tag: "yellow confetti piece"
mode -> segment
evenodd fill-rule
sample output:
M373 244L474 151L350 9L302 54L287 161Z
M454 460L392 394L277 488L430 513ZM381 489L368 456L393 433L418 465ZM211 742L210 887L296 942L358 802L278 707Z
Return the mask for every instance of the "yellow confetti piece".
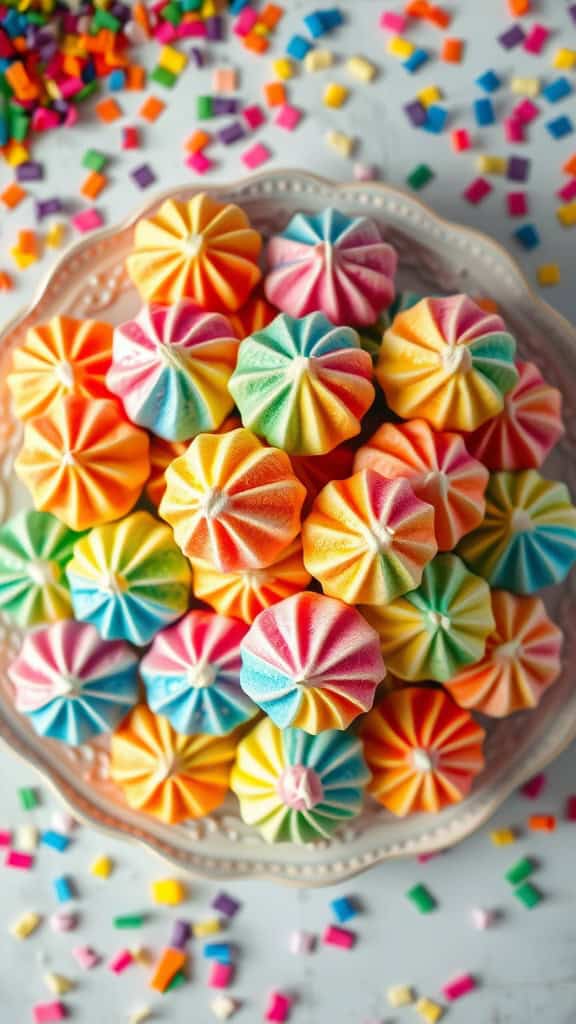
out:
M432 85L420 90L417 94L417 98L424 107L428 107L440 101L443 95L441 90L438 86Z
M187 895L186 889L183 883L177 879L161 879L151 883L151 892L152 898L156 903L174 906L179 904L185 900Z
M57 249L63 244L66 234L66 227L62 222L58 222L52 225L51 225L45 237L45 244L50 248Z
M534 98L538 96L541 90L541 83L539 79L534 77L533 78L513 77L510 83L510 88L512 92L518 95L522 95Z
M576 202L573 202L557 208L557 217L560 223L565 227L571 227L576 225Z
M22 825L16 831L16 847L23 852L32 852L37 849L39 842L39 832L37 828L31 825Z
M288 57L283 57L272 61L272 70L274 75L281 80L288 80L295 76L295 68L293 62Z
M576 50L565 48L559 48L554 55L552 63L555 68L565 70L573 70L576 66Z
M12 140L7 146L2 149L2 154L6 162L12 167L16 167L23 163L28 161L30 155L29 150L26 146L19 142Z
M221 931L221 925L218 918L212 918L193 924L193 930L194 936L198 938L203 938L217 933Z
M539 284L543 287L557 286L561 280L561 273L559 265L555 263L540 265L537 269L537 277Z
M10 254L13 261L19 270L24 270L34 264L38 261L38 255L32 252L28 253L24 253L17 247L10 248Z
M332 52L325 49L313 49L308 52L304 59L304 67L307 72L312 72L324 70L331 66L334 62L334 56Z
M90 872L93 876L104 879L108 879L113 871L113 862L108 856L101 856L94 860L90 866Z
M149 965L154 961L154 957L152 953L148 948L141 946L135 946L130 951L134 961L144 966Z
M509 828L503 828L505 829L492 830L490 833L490 838L494 846L499 847L506 846L516 842L517 836L513 829Z
M415 1009L422 1019L428 1024L436 1024L436 1022L440 1020L444 1012L443 1007L429 999L425 997L421 997L415 1004Z
M25 912L10 928L10 934L14 937L20 939L25 939L35 932L39 926L42 918L34 912Z
M330 83L325 86L323 97L323 102L325 106L332 108L340 108L346 101L349 95L349 90L345 86L338 83Z
M387 999L390 1006L397 1008L412 1004L415 998L413 990L410 986L404 985L391 986L387 991Z
M48 989L53 993L57 995L64 995L74 987L74 982L70 979L62 975L50 972L45 974L43 979Z
M349 73L355 78L363 82L370 82L375 78L377 71L376 66L369 60L362 56L351 56L346 63L346 67Z
M144 1022L150 1020L153 1011L147 1005L132 1012L129 1018L129 1024L144 1024Z
M506 173L508 166L508 161L506 158L490 155L482 155L478 157L476 164L477 168L480 173L501 175Z
M327 144L343 157L350 157L354 150L356 142L355 138L339 131L333 130L326 133L325 137Z
M415 46L412 42L400 36L392 36L388 41L387 46L387 50L389 54L401 60L406 60L410 58L414 52Z
M177 76L181 74L186 66L188 60L187 55L170 46L163 46L160 51L158 62L159 66Z

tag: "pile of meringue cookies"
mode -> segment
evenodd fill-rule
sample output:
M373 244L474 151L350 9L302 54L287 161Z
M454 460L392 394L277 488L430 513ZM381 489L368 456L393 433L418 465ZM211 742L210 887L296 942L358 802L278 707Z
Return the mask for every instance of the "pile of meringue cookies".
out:
M137 317L118 326L61 316L32 328L14 352L9 383L15 416L23 423L23 442L14 467L35 505L0 526L0 608L25 634L8 672L15 705L40 736L76 746L108 733L110 777L128 806L173 824L209 814L234 792L243 820L269 841L322 841L361 811L367 793L395 815L437 811L464 798L483 768L485 730L474 714L499 718L534 706L560 673L561 632L550 619L537 592L564 579L576 557L576 514L565 485L540 476L539 467L562 434L560 391L545 382L535 365L515 360L516 342L489 300L395 294L396 254L373 221L328 209L318 216L298 213L266 244L239 207L199 193L188 201L168 200L136 225L127 270L144 304Z

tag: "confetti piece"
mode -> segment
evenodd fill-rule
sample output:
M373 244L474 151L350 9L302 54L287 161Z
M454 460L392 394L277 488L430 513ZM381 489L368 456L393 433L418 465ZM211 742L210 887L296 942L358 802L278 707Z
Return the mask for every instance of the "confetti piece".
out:
M225 892L221 890L212 901L211 907L229 918L233 918L238 912L241 906L241 904L234 898Z
M505 158L489 155L481 155L477 160L477 168L479 172L487 174L505 174L508 167L508 160Z
M355 933L347 929L337 927L332 925L325 927L322 938L324 944L334 946L348 950L352 949L356 941L356 937Z
M464 51L464 41L458 38L448 37L444 40L441 52L441 59L446 63L458 64L462 62Z
M528 826L531 831L551 832L556 830L557 824L556 816L541 814L530 816L528 820ZM545 286L558 284L560 279L559 268L556 264L547 264L540 266L537 270L537 276L540 284Z
M443 98L442 91L437 86L433 85L423 89L418 92L417 97L422 106L427 107L434 105Z
M358 909L353 901L348 897L340 897L330 902L330 906L332 911L338 922L342 924L352 919L358 915Z
M14 937L22 940L27 938L35 932L41 923L41 916L34 912L25 912L10 928L10 934Z
M324 70L331 66L334 62L334 56L331 51L324 49L312 49L306 56L304 60L304 67L307 72L314 72Z
M496 92L501 87L502 83L501 79L493 70L489 69L476 78L476 85L489 94Z
M417 884L405 893L407 899L411 902L422 915L434 911L437 907L437 902L425 885L421 884Z
M208 986L211 988L222 989L226 988L232 983L234 974L234 969L233 965L216 961L211 964L208 979Z
M559 102L574 92L571 82L565 77L561 77L549 83L542 91L542 95L548 102L553 103Z
M505 878L511 885L517 885L524 881L531 876L536 869L537 865L531 858L522 858L515 863L505 874Z
M152 1016L152 1011L150 1007L145 1006L140 1008L139 1008L131 1013L129 1019L129 1024L145 1024L145 1022L150 1020Z
M233 1016L235 1012L239 1009L241 1004L236 1000L229 996L219 995L210 1004L210 1008L215 1017L220 1020L226 1020Z
M364 181L370 181L377 180L378 176L377 169L372 165L368 165L358 162L353 165L353 176L355 180Z
M13 290L14 285L13 281L10 275L5 271L0 271L0 292L5 292Z
M6 208L11 210L17 208L20 204L27 196L26 190L22 188L18 182L13 182L0 193L0 201Z
M351 56L346 62L346 69L351 76L360 81L366 83L373 81L377 73L377 68L368 58L361 56Z
M97 966L101 960L100 956L88 945L72 948L72 955L82 970L89 970Z
M100 101L95 107L95 114L101 122L108 124L112 123L122 117L122 111L117 101L110 97Z
M303 114L301 110L288 104L284 104L279 110L274 120L274 124L286 130L291 131L295 130L302 118Z
M396 986L389 987L386 994L389 1005L396 1009L414 1003L415 999L414 993L412 987L407 985L394 985Z
M414 52L415 46L412 42L400 36L392 36L387 43L387 52L391 55L403 61L408 60Z
M500 847L512 844L517 841L517 835L514 829L510 828L503 828L490 831L490 838L494 846Z
M194 170L197 174L202 175L208 173L214 166L214 162L207 157L201 150L199 152L190 154L185 161L187 166Z
M572 822L576 822L576 795L572 795L567 798L565 807L565 811L564 816L566 821Z
M28 853L21 852L14 850L10 850L7 855L4 862L6 867L23 870L30 870L34 863L34 858Z
M488 97L482 97L474 101L474 112L477 123L479 127L484 127L495 123L496 118L492 102Z
M551 32L543 25L537 23L534 24L524 40L523 45L525 51L538 56L542 51L547 42Z
M268 1022L286 1022L289 1018L292 1001L289 997L280 992L274 991L269 995L266 1007L264 1019Z
M520 217L528 215L529 211L528 198L525 192L512 192L507 195L506 199L509 217Z
M81 233L87 233L102 226L104 222L100 213L95 208L90 208L74 215L71 220L74 227Z
M427 1024L436 1024L436 1022L440 1020L443 1015L444 1011L440 1005L425 997L420 997L415 1004L415 1010L426 1023Z
M485 930L493 924L496 918L494 911L488 910L481 908L473 908L470 913L472 925L478 930Z
M52 914L49 920L50 926L53 931L60 933L74 930L77 926L78 922L78 917L76 913L70 911L60 910Z
M526 35L522 28L518 25L514 25L507 30L498 37L498 41L505 50L510 50L518 46L525 41Z
M412 74L419 70L423 65L427 63L430 58L430 56L426 50L417 47L404 62L403 60L403 67L411 74Z
M420 190L426 186L434 177L434 173L428 165L424 164L420 164L410 172L406 179L407 184L414 190Z
M316 944L316 937L311 933L300 930L296 930L290 933L288 947L291 954L298 955L308 955L314 951Z
M521 793L526 797L530 799L537 799L545 789L547 780L545 773L541 772L529 779L521 788Z
M151 95L144 102L141 106L138 112L140 117L150 123L156 122L166 108L166 104L158 97Z
M576 201L557 208L557 217L562 226L567 227L572 227L576 225Z
M164 992L177 973L181 971L187 960L187 955L182 950L167 947L162 953L156 964L152 975L149 981L149 986L159 992Z
M100 856L91 863L89 870L92 875L106 880L111 874L113 870L113 862L108 856Z
M296 60L303 60L312 47L309 41L300 35L293 35L286 46L286 54Z
M74 983L67 977L56 973L48 972L42 977L47 988L56 995L64 995L74 987Z
M84 181L80 190L83 197L92 200L97 198L109 182L106 176L97 172L91 172Z
M122 150L132 150L140 147L140 136L138 128L133 126L127 126L122 129Z
M470 133L465 129L458 129L453 131L452 130L450 137L452 149L456 152L463 152L469 150L471 147L471 140Z
M532 909L535 907L542 901L543 897L541 893L534 885L529 882L526 882L513 891L515 896L527 909Z
M146 923L146 915L142 914L128 914L114 917L113 920L113 927L119 929L127 929L140 928Z
M530 251L536 248L540 245L540 237L537 228L531 224L526 224L514 232L514 237L518 242L526 251Z
M16 845L19 849L28 853L32 852L37 849L39 842L39 831L35 826L29 825L18 826Z
M37 807L39 803L39 800L37 792L34 788L28 787L24 787L19 789L18 790L18 796L22 810L31 810Z
M293 78L296 72L296 69L293 61L286 57L282 57L272 61L272 70L277 79L281 79L283 81Z
M473 205L476 205L483 201L493 190L492 186L486 179L479 177L472 182L466 189L463 194L463 198Z
M177 76L180 75L186 66L188 59L186 54L170 46L164 46L160 51L158 58L158 62L159 66Z
M332 82L327 84L323 93L323 101L324 105L330 108L339 108L347 101L349 94L349 90L342 84Z
M276 107L281 106L286 103L286 91L282 82L275 81L267 83L263 86L263 93L265 101L268 107Z
M427 114L424 124L422 125L423 129L434 134L441 134L445 127L448 119L448 112L443 108L436 105L432 105L427 108L426 114Z
M122 949L109 960L107 965L109 970L116 974L121 974L134 962L133 957L130 951L126 949Z
M55 1022L63 1020L67 1015L65 1005L59 1001L49 1003L36 1003L33 1008L33 1013L35 1024L50 1024L50 1022Z
M340 131L332 130L325 133L325 139L329 146L343 157L350 157L355 149L357 139Z
M524 95L533 98L537 97L541 90L541 81L537 78L528 78L515 76L510 80L510 89L512 93L519 95Z
M156 176L151 168L148 164L143 164L129 172L130 176L140 189L144 189L149 187L156 182Z
M216 918L211 918L195 923L193 926L193 933L196 938L203 938L207 936L219 933L221 929L220 919Z
M217 960L221 963L228 964L232 964L232 950L229 943L206 943L202 951L204 958Z
M548 122L547 121L546 127L547 131L555 140L559 140L573 133L574 129L574 124L571 118L567 115L563 115Z
M531 11L531 0L508 0L508 5L509 13L514 17L522 16Z
M53 884L54 889L57 900L62 903L71 901L74 897L74 893L72 885L69 879L65 876L62 876L54 879Z
M184 883L177 879L171 878L157 880L151 883L150 890L153 901L158 904L173 906L179 905L187 899L187 891Z
M573 70L576 66L576 50L563 47L557 50L552 61L554 68L562 70Z
M472 992L477 987L474 977L468 973L462 973L443 986L441 990L444 997L449 1001L453 1002Z
M404 14L398 13L391 11L386 11L381 14L379 21L379 24L382 29L395 35L400 35L404 32L408 25L408 20Z

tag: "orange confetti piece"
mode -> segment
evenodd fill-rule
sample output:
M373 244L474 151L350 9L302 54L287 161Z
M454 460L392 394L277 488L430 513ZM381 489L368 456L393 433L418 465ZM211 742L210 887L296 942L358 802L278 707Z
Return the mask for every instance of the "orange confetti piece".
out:
M13 209L17 207L27 195L27 193L18 183L14 182L6 187L0 195L0 202L9 209Z
M96 198L101 193L108 183L108 180L106 176L97 172L91 172L85 179L80 190L82 195L86 198L91 200Z
M95 108L96 116L104 123L112 123L122 117L122 111L117 102L113 98L109 97L100 101Z
M160 992L164 992L176 974L182 969L185 964L187 959L186 955L182 950L168 947L162 953L155 967L149 982L150 987Z
M151 123L155 122L158 119L165 109L165 104L162 100L155 96L149 96L141 106L139 112L139 116Z

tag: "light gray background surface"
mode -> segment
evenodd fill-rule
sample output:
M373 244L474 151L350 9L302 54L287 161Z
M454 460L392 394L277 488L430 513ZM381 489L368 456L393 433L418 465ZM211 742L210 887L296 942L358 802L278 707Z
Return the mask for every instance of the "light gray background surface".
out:
M477 975L480 990L449 1009L446 1019L458 1024L573 1024L576 1020L576 971L575 876L576 826L563 823L554 836L526 834L513 846L495 850L486 829L453 851L424 864L392 862L335 891L297 892L268 884L231 883L225 887L245 904L229 934L241 950L234 994L246 1002L237 1019L248 1024L262 1020L266 992L274 986L295 993L298 1001L291 1020L300 1024L398 1024L419 1019L412 1009L392 1011L385 1005L386 986L406 981L434 999L450 976L466 969ZM500 125L477 131L471 112L475 77L490 66L503 75L554 77L550 59L557 45L576 47L576 32L567 15L565 0L534 0L535 17L556 30L542 57L502 50L494 39L507 25L505 0L465 0L451 5L457 16L449 33L467 40L467 56L461 67L434 62L412 78L384 50L385 37L376 24L385 3L357 0L345 5L349 25L325 43L343 58L355 52L371 57L381 69L377 83L367 86L351 82L352 96L344 109L330 112L320 102L324 82L349 80L343 66L317 75L303 75L287 84L291 102L304 107L307 117L294 135L269 126L257 135L274 151L274 167L303 167L338 180L350 178L352 165L325 146L323 132L333 127L359 136L358 159L379 166L381 178L400 186L413 166L425 159L437 174L421 197L443 215L488 231L519 256L533 280L537 264L556 260L562 265L563 283L545 295L559 311L574 319L574 234L556 224L554 190L562 184L560 165L576 147L576 136L553 143L543 123L563 112L576 116L573 99L551 108L541 100L545 115L529 129L530 143L512 151L531 157L530 220L538 225L544 243L535 253L525 256L510 239L516 223L505 216L506 181L495 180L495 193L477 209L466 204L459 195L477 173L473 157L479 153L509 154ZM107 958L124 944L125 936L111 928L113 914L150 909L148 882L168 873L158 861L142 850L81 828L68 854L42 849L34 873L0 872L0 891L3 926L0 930L0 1022L20 1024L31 1020L30 1004L49 997L40 980L45 967L79 977L69 950L78 943L90 943ZM191 180L182 160L182 139L194 130L194 97L210 90L210 69L200 73L190 69L170 96L168 109L155 125L143 127L146 149L125 155L119 150L120 125L102 126L87 119L75 130L41 140L33 154L47 164L47 180L33 190L38 197L76 195L86 172L79 166L84 150L91 145L113 155L110 171L112 185L97 204L112 224L144 200L127 175L130 168L149 161L162 188ZM127 1021L129 1010L154 1001L156 1020L182 1024L208 1024L210 994L205 985L206 963L195 955L192 984L163 999L148 999L145 970L135 966L117 979L103 967L80 977L76 991L66 998L75 1019L86 1024ZM328 903L340 891L358 896L365 910L353 924L360 938L353 954L323 948L309 958L292 958L286 949L292 927L319 932L330 918ZM477 143L475 154L452 154L447 134L437 137L413 131L400 108L429 83L444 87L452 126L470 126ZM77 880L80 928L70 935L54 935L46 924L25 944L17 943L7 932L8 923L28 908L48 915L56 907L51 880L63 872ZM31 820L45 827L55 803L43 785L44 807L28 815L19 810L15 787L36 781L34 773L1 750L0 829ZM236 42L212 48L211 68L229 63L241 70L241 94L246 102L256 102L262 83L271 79L269 60L247 56ZM515 901L503 875L510 863L525 854L541 861L536 880L546 900L530 913ZM576 791L576 749L563 755L549 772L548 788L536 808L561 814L566 795ZM28 299L51 264L48 259L19 277L15 293L0 296L0 316L7 319ZM0 213L0 266L8 266L6 254L19 228L34 221L31 202L10 215ZM425 918L418 915L404 897L405 890L422 879L439 899L439 911ZM214 148L218 180L232 180L243 174L240 145ZM133 938L157 949L168 939L172 914L155 910L146 929ZM195 882L182 914L197 919L205 916L216 886ZM274 57L313 5L287 0L288 15L275 38ZM517 795L501 810L493 826L523 825L534 805ZM471 928L468 913L473 906L502 909L499 926L480 934ZM109 883L94 879L87 871L94 854L112 854L118 867ZM442 37L433 28L418 28L409 36L437 53ZM141 94L121 94L119 100L131 124L142 99ZM500 117L516 100L505 88L494 99ZM11 180L3 167L0 182Z

